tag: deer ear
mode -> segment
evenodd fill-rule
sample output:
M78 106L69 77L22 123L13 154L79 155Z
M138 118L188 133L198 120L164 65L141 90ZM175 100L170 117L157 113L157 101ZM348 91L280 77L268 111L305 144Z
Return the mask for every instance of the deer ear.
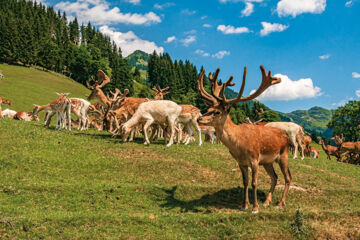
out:
M60 94L56 92L57 95L60 96Z
M32 104L36 107L38 107L38 105L36 104Z
M65 93L62 95L66 96L70 95L70 93Z

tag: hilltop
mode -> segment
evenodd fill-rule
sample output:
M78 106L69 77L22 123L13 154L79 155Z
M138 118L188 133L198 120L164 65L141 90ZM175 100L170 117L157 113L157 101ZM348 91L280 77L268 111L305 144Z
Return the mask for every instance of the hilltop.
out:
M329 110L324 108L315 106L307 110L297 110L290 113L284 113L278 112L279 115L282 121L291 121L296 123L302 125L307 132L314 133L319 136L323 136L327 138L332 137L332 129L327 128L327 124L330 120L334 110Z

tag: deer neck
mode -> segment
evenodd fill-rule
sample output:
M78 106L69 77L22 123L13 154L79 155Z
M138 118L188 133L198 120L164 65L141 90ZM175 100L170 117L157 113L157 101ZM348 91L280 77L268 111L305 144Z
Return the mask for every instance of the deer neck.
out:
M49 104L38 106L38 112L45 110L54 110L51 106L50 102Z
M229 116L228 114L226 117L224 117L220 123L214 126L216 133L216 135L220 140L223 144L229 148L230 148L235 145L234 144L235 139L234 138L234 129L237 125L234 123L233 122Z
M96 95L96 97L99 101L99 102L103 107L107 108L110 103L111 103L107 98L105 94L102 92L104 91L100 91L99 94Z

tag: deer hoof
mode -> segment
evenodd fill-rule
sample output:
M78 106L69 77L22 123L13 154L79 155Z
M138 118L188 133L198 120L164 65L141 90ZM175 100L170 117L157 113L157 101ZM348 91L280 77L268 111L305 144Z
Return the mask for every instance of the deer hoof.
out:
M253 209L252 214L258 214L259 212L259 210L254 210Z

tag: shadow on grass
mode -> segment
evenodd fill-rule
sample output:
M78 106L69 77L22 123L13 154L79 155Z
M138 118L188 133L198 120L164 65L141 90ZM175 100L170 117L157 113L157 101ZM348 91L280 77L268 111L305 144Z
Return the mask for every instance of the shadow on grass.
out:
M170 189L160 189L168 195L164 200L167 201L163 204L159 206L169 209L180 208L182 212L204 212L211 211L207 208L214 207L220 209L240 209L242 205L243 201L244 193L244 188L240 187L228 189L223 189L214 193L210 194L204 194L201 198L188 201L184 201L176 199L175 194L178 187L179 186L175 186ZM264 202L266 198L266 195L263 191L259 190L257 192L258 202ZM252 189L249 189L249 199L251 204L253 201L253 194ZM203 210L198 208L206 208L207 210Z

